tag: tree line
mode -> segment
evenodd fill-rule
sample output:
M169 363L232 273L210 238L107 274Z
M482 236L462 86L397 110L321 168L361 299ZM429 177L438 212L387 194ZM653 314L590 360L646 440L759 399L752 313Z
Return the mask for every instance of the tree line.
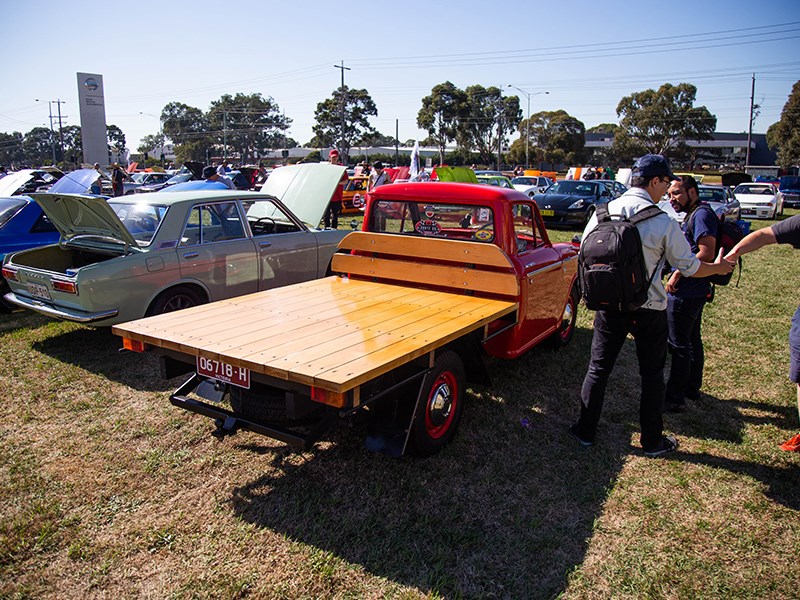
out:
M636 157L648 152L692 161L688 140L710 140L718 122L705 106L695 106L697 88L690 83L664 84L657 88L635 92L622 98L615 109L620 122L599 125L587 130L581 121L563 110L538 112L525 119L518 96L504 94L499 87L474 85L461 89L448 81L435 85L429 94L422 99L416 122L429 136L420 143L439 149L439 162L492 164L502 156L505 163L524 164L528 155L533 165L585 164L587 157L585 133L604 132L613 135L613 145L593 158L607 165L629 164ZM223 95L205 110L179 102L170 102L161 110L159 132L145 136L137 149L141 154L163 146L168 139L173 143L177 160L204 160L223 152L249 163L274 150L298 146L297 142L285 134L292 123L271 96L238 93ZM379 112L367 89L335 88L330 97L317 104L312 138L304 146L316 148L337 147L346 158L353 147L395 145L399 141L376 130L369 122ZM0 164L79 164L82 156L80 126L68 125L56 134L46 127L37 127L26 133L0 133ZM800 81L795 84L780 119L768 129L767 140L785 168L800 163ZM126 145L125 135L116 125L108 125L109 150L121 152ZM509 137L517 132L520 136L508 147Z

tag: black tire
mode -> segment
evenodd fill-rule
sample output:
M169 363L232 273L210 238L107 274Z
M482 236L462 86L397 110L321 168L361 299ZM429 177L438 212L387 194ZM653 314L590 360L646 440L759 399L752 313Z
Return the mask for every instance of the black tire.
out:
M577 281L573 286L564 308L557 330L552 334L548 340L549 345L555 349L559 349L567 345L573 337L577 318L577 311L580 298Z
M153 302L148 309L147 316L157 315L180 310L205 303L206 299L199 293L189 286L177 286L161 293Z
M455 434L462 416L465 381L465 369L461 359L457 353L447 350L437 358L432 370L425 376L422 388L422 397L411 425L407 450L409 454L420 457L426 457L435 454L448 444Z
M584 223L584 228L595 213L597 209L593 206L592 206L587 209L587 210Z

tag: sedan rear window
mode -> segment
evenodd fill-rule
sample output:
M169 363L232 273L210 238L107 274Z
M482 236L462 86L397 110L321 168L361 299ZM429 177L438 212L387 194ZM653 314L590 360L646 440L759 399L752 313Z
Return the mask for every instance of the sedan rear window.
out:
M140 246L146 246L151 242L167 210L167 206L142 203L133 204L108 202L109 204L125 227L129 231Z
M0 198L0 228L4 225L26 205L26 201L18 198Z

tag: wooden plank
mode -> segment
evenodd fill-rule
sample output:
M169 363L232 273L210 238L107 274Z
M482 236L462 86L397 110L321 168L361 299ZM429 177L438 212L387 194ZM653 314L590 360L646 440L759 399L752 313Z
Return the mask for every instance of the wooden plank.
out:
M434 257L439 260L511 269L513 266L508 256L496 244L467 241L458 241L436 238L356 231L347 235L339 244L339 249L352 250L417 258L429 258Z
M412 283L485 293L516 297L519 293L519 281L514 273L503 273L437 264L412 262L403 260L375 258L362 255L337 254L333 256L332 270L362 277L370 277L408 283Z

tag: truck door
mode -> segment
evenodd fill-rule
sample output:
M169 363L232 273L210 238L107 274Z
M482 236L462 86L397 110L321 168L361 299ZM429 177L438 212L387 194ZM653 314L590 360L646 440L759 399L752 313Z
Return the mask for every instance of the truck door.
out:
M232 200L197 204L190 211L178 249L181 278L202 282L210 292L212 301L255 292L258 284L258 272L255 244L247 235L237 202Z
M549 243L530 203L519 202L512 205L512 210L517 247L517 258L520 262L524 276L520 281L523 328L524 339L534 339L558 326L564 308L562 304L567 295L567 289L561 256Z

